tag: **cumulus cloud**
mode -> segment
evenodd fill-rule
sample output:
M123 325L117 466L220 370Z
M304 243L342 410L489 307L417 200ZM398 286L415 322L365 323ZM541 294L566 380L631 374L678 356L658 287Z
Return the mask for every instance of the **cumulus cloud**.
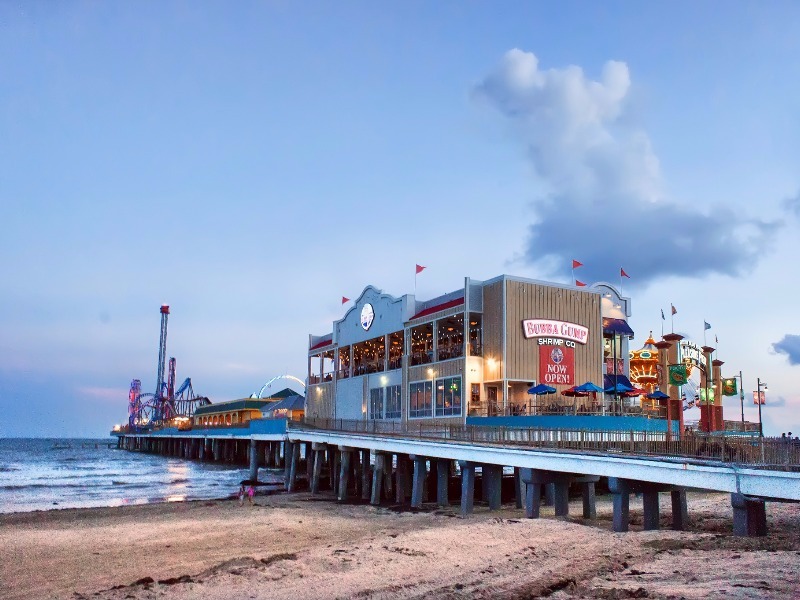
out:
M751 219L725 207L696 207L679 204L665 197L659 161L645 132L631 125L626 111L632 82L625 62L607 61L598 80L589 79L579 66L543 70L534 54L516 49L507 52L498 66L475 87L474 94L508 118L538 174L549 187L549 194L535 203L536 219L530 226L524 261L555 271L568 269L573 257L585 264L581 272L588 280L616 278L621 266L633 277L632 283L641 283L665 275L700 276L715 272L735 276L753 267L776 225Z
M795 216L800 217L800 190L795 197L784 199L783 205L786 210L794 214Z
M773 344L772 349L777 353L786 355L791 365L796 365L800 364L800 335L786 334L780 341Z

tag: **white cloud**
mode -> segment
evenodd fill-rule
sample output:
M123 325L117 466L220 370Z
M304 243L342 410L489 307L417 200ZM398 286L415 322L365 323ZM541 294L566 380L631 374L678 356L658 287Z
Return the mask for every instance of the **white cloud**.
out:
M486 101L510 121L514 133L524 145L538 175L549 185L550 194L536 202L536 220L530 225L525 260L545 268L556 263L564 272L571 258L578 258L586 265L582 272L588 280L608 278L622 265L638 284L663 275L698 276L716 272L736 276L753 267L776 225L750 219L728 208L705 206L701 209L680 204L666 198L658 159L646 132L630 124L626 111L632 85L628 67L624 62L607 61L597 82L587 77L579 66L542 70L536 55L516 49L505 54L499 65L474 89L476 96Z

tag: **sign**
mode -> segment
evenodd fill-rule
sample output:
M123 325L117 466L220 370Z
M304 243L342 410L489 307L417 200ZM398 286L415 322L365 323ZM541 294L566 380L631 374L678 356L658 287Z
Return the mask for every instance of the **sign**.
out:
M686 384L688 379L687 369L686 365L679 364L677 365L669 365L669 384L679 386Z
M586 344L588 339L589 328L577 324L555 320L545 319L522 320L523 332L526 339L537 337L549 337L567 339L582 344Z
M611 375L616 374L621 375L625 374L624 367L624 359L617 359L616 370L615 372L614 358L606 358L604 364L604 374L609 374Z
M362 327L365 331L370 328L374 320L374 310L371 304L367 302L362 309L360 317L360 322Z
M722 386L722 395L727 396L736 396L738 393L737 385L738 381L735 377L733 378L727 378L723 379Z
M699 393L700 399L703 403L712 404L714 403L715 395L715 390L712 388L700 388Z
M549 385L566 385L570 386L575 385L574 378L574 348L567 346L557 346L542 346L539 348L540 376L540 382Z
M704 368L706 367L706 357L701 348L692 342L684 340L680 342L680 349L681 359Z
M765 391L753 391L753 400L754 404L766 405Z

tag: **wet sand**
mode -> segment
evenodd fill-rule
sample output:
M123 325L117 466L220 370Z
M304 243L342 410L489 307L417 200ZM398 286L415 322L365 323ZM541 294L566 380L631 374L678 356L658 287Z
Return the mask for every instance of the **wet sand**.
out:
M428 504L423 511L401 511L362 504L338 505L331 495L316 498L303 494L256 497L256 505L240 507L236 501L212 501L0 515L0 599L79 598L115 599L184 598L211 600L234 598L559 598L800 598L800 504L769 504L767 508L770 534L767 538L733 538L732 515L727 494L689 494L690 532L669 531L669 495L662 495L662 531L641 532L641 502L631 499L632 532L612 534L610 496L598 497L597 521L553 518L552 508L543 507L541 520L529 520L511 504L496 512L478 505L474 516L462 520L457 505L444 510ZM579 499L570 505L571 514L581 514Z

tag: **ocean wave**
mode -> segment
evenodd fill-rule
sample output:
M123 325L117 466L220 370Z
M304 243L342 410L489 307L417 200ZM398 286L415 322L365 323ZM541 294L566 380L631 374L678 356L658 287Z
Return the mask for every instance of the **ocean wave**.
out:
M177 478L170 481L171 484L183 483L187 483L189 480L186 478Z
M33 488L48 488L52 489L63 488L76 488L87 487L86 483L57 483L53 484L37 483L31 483L27 484L11 484L0 486L0 490L5 491L9 491Z
M21 470L17 467L5 466L0 466L0 472L8 472L17 471Z

